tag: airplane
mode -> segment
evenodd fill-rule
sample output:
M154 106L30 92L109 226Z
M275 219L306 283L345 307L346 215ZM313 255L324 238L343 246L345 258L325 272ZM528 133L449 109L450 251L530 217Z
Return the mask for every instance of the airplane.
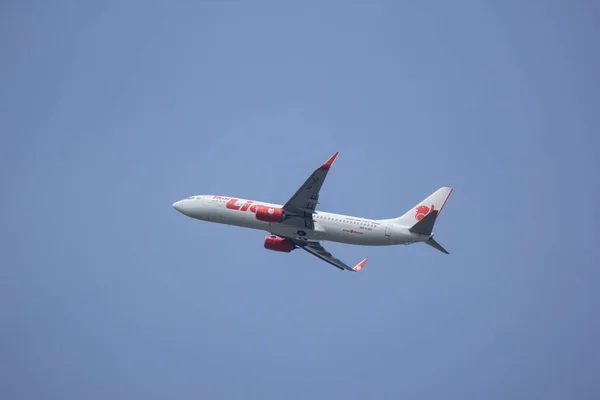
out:
M182 214L198 220L266 231L270 233L264 240L264 248L269 250L288 253L298 248L302 249L341 270L359 272L367 262L368 257L352 267L335 257L322 246L321 242L328 241L355 245L370 246L409 245L415 243L424 243L444 253L449 254L433 237L433 226L454 189L447 187L440 188L400 217L376 220L326 212L316 210L322 185L339 152L337 152L318 168L317 168L289 200L283 205L218 195L197 195L175 202L172 206Z

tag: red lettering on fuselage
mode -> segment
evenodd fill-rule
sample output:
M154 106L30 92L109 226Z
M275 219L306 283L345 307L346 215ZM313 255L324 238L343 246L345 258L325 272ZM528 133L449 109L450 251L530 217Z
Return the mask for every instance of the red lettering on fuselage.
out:
M254 201L250 200L249 200L242 206L241 211L246 211Z
M226 208L235 210L239 210L241 206L237 205L236 206L236 202L240 199L233 198L227 202L226 207Z
M228 200L226 204L226 208L233 210L245 211L249 210L250 212L255 213L258 205L253 203L255 202L251 200L246 201L242 204L236 204L241 199L218 196L214 196L215 199L224 200Z

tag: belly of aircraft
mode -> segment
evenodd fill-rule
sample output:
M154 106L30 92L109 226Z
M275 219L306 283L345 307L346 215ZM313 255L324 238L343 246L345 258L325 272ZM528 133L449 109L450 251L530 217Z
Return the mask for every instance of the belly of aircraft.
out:
M289 225L278 223L270 223L270 231L274 234L281 236L295 238L303 240L325 240L323 236L323 232L319 230L314 230L296 226Z

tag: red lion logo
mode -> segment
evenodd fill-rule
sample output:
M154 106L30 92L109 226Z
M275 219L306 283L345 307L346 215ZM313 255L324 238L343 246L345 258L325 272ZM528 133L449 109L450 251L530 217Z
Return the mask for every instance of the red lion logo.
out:
M434 205L431 205L431 208L426 207L428 206L421 205L416 208L416 213L415 218L418 222L419 221L425 217L428 213L434 210Z

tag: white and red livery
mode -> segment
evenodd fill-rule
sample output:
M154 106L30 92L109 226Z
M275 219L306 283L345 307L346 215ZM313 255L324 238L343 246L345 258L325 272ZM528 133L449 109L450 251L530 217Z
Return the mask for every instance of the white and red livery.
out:
M218 223L267 231L271 234L265 238L264 245L266 249L283 252L290 252L297 248L301 248L340 269L359 272L367 262L366 258L355 266L350 267L327 251L319 242L328 241L357 245L380 246L419 243L425 243L447 254L449 253L434 240L432 232L435 221L452 192L452 188L443 186L402 216L395 218L375 220L320 211L316 210L322 185L339 152L337 152L315 171L284 205L217 195L197 195L174 203L173 208L189 217L210 222Z

